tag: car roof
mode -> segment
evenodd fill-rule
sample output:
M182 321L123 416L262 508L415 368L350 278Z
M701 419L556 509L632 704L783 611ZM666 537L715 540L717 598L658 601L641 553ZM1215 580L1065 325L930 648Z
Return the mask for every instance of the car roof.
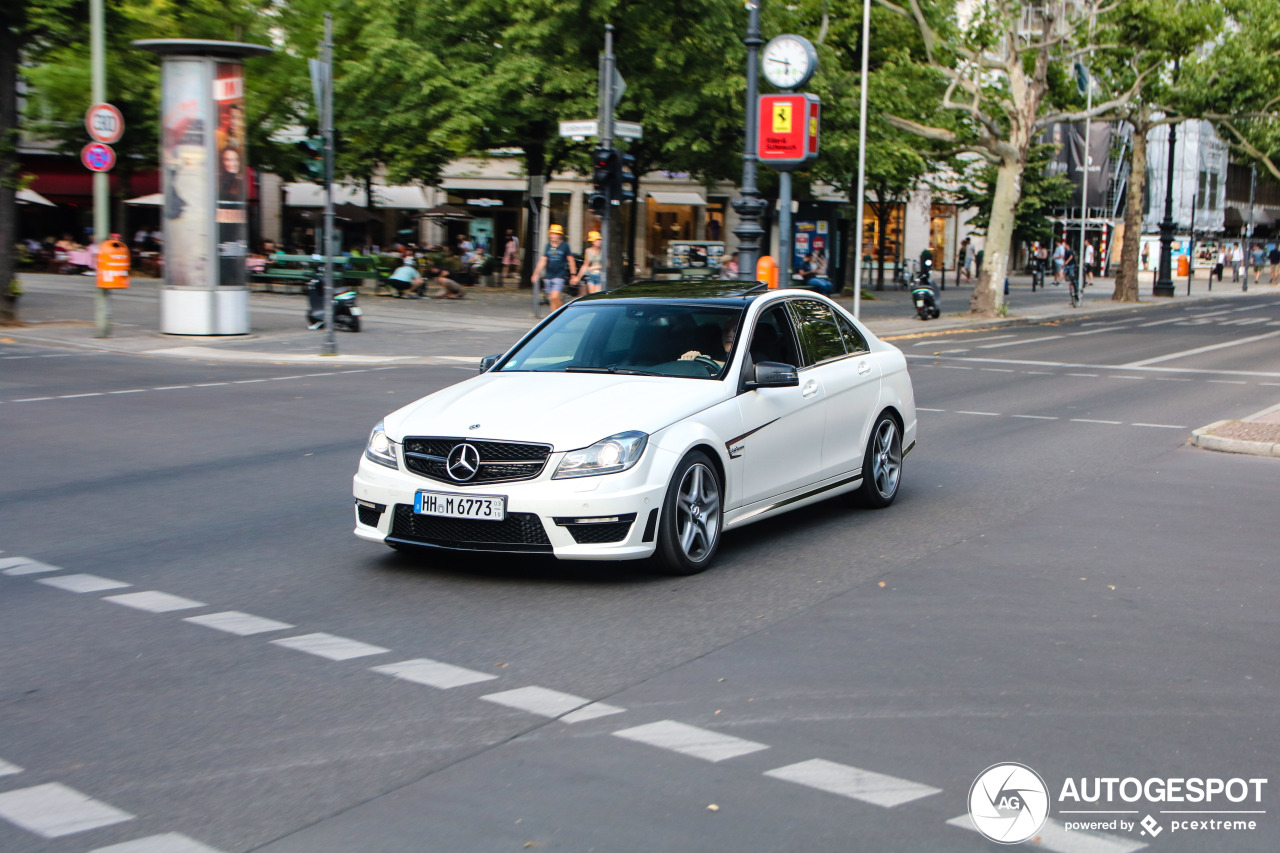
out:
M616 301L621 300L640 302L659 300L712 305L730 305L741 308L758 298L771 292L764 282L744 282L720 280L655 280L638 282L611 290L587 295L574 300L574 304L604 300Z

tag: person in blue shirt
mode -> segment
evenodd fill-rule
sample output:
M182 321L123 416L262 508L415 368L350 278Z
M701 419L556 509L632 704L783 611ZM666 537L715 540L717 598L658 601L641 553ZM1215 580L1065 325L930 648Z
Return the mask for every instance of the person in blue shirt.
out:
M393 272L387 282L396 292L395 297L423 298L425 290L425 284L424 280L417 270L412 256L407 256L402 260L402 265Z
M564 228L556 223L549 227L548 240L532 275L533 282L543 281L549 300L551 311L557 310L562 305L564 288L569 277L576 275L576 259L564 237Z

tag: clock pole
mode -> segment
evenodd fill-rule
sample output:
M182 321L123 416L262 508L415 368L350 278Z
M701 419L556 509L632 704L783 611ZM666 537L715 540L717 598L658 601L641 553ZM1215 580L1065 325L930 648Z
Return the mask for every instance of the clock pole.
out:
M739 223L733 232L739 239L738 252L739 282L755 282L761 239L764 233L760 223L765 207L756 185L757 171L757 146L758 118L757 114L758 88L757 79L759 50L763 42L760 29L760 5L764 0L748 0L749 20L744 44L747 48L746 80L747 84L745 119L745 148L743 156L743 176L739 197L732 205L739 216Z

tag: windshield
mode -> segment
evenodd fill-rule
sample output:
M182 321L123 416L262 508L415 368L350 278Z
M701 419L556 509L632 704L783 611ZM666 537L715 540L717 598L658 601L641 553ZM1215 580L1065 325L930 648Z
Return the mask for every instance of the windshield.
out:
M712 307L663 303L646 305L591 302L568 307L505 360L499 371L591 372L697 378L720 378L730 358L742 310L736 307Z

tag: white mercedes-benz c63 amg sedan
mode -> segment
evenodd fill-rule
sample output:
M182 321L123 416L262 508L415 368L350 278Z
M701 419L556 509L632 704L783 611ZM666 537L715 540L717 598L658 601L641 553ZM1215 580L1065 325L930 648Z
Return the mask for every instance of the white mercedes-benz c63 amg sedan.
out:
M506 354L483 359L480 375L420 399L388 415L374 427L354 479L356 536L406 551L434 549L544 553L563 559L598 560L650 559L659 571L691 575L711 565L724 531L849 492L863 506L887 507L900 489L904 457L915 444L917 421L912 386L903 353L877 338L833 301L804 290L770 290L749 283L645 282L575 300L543 320Z

